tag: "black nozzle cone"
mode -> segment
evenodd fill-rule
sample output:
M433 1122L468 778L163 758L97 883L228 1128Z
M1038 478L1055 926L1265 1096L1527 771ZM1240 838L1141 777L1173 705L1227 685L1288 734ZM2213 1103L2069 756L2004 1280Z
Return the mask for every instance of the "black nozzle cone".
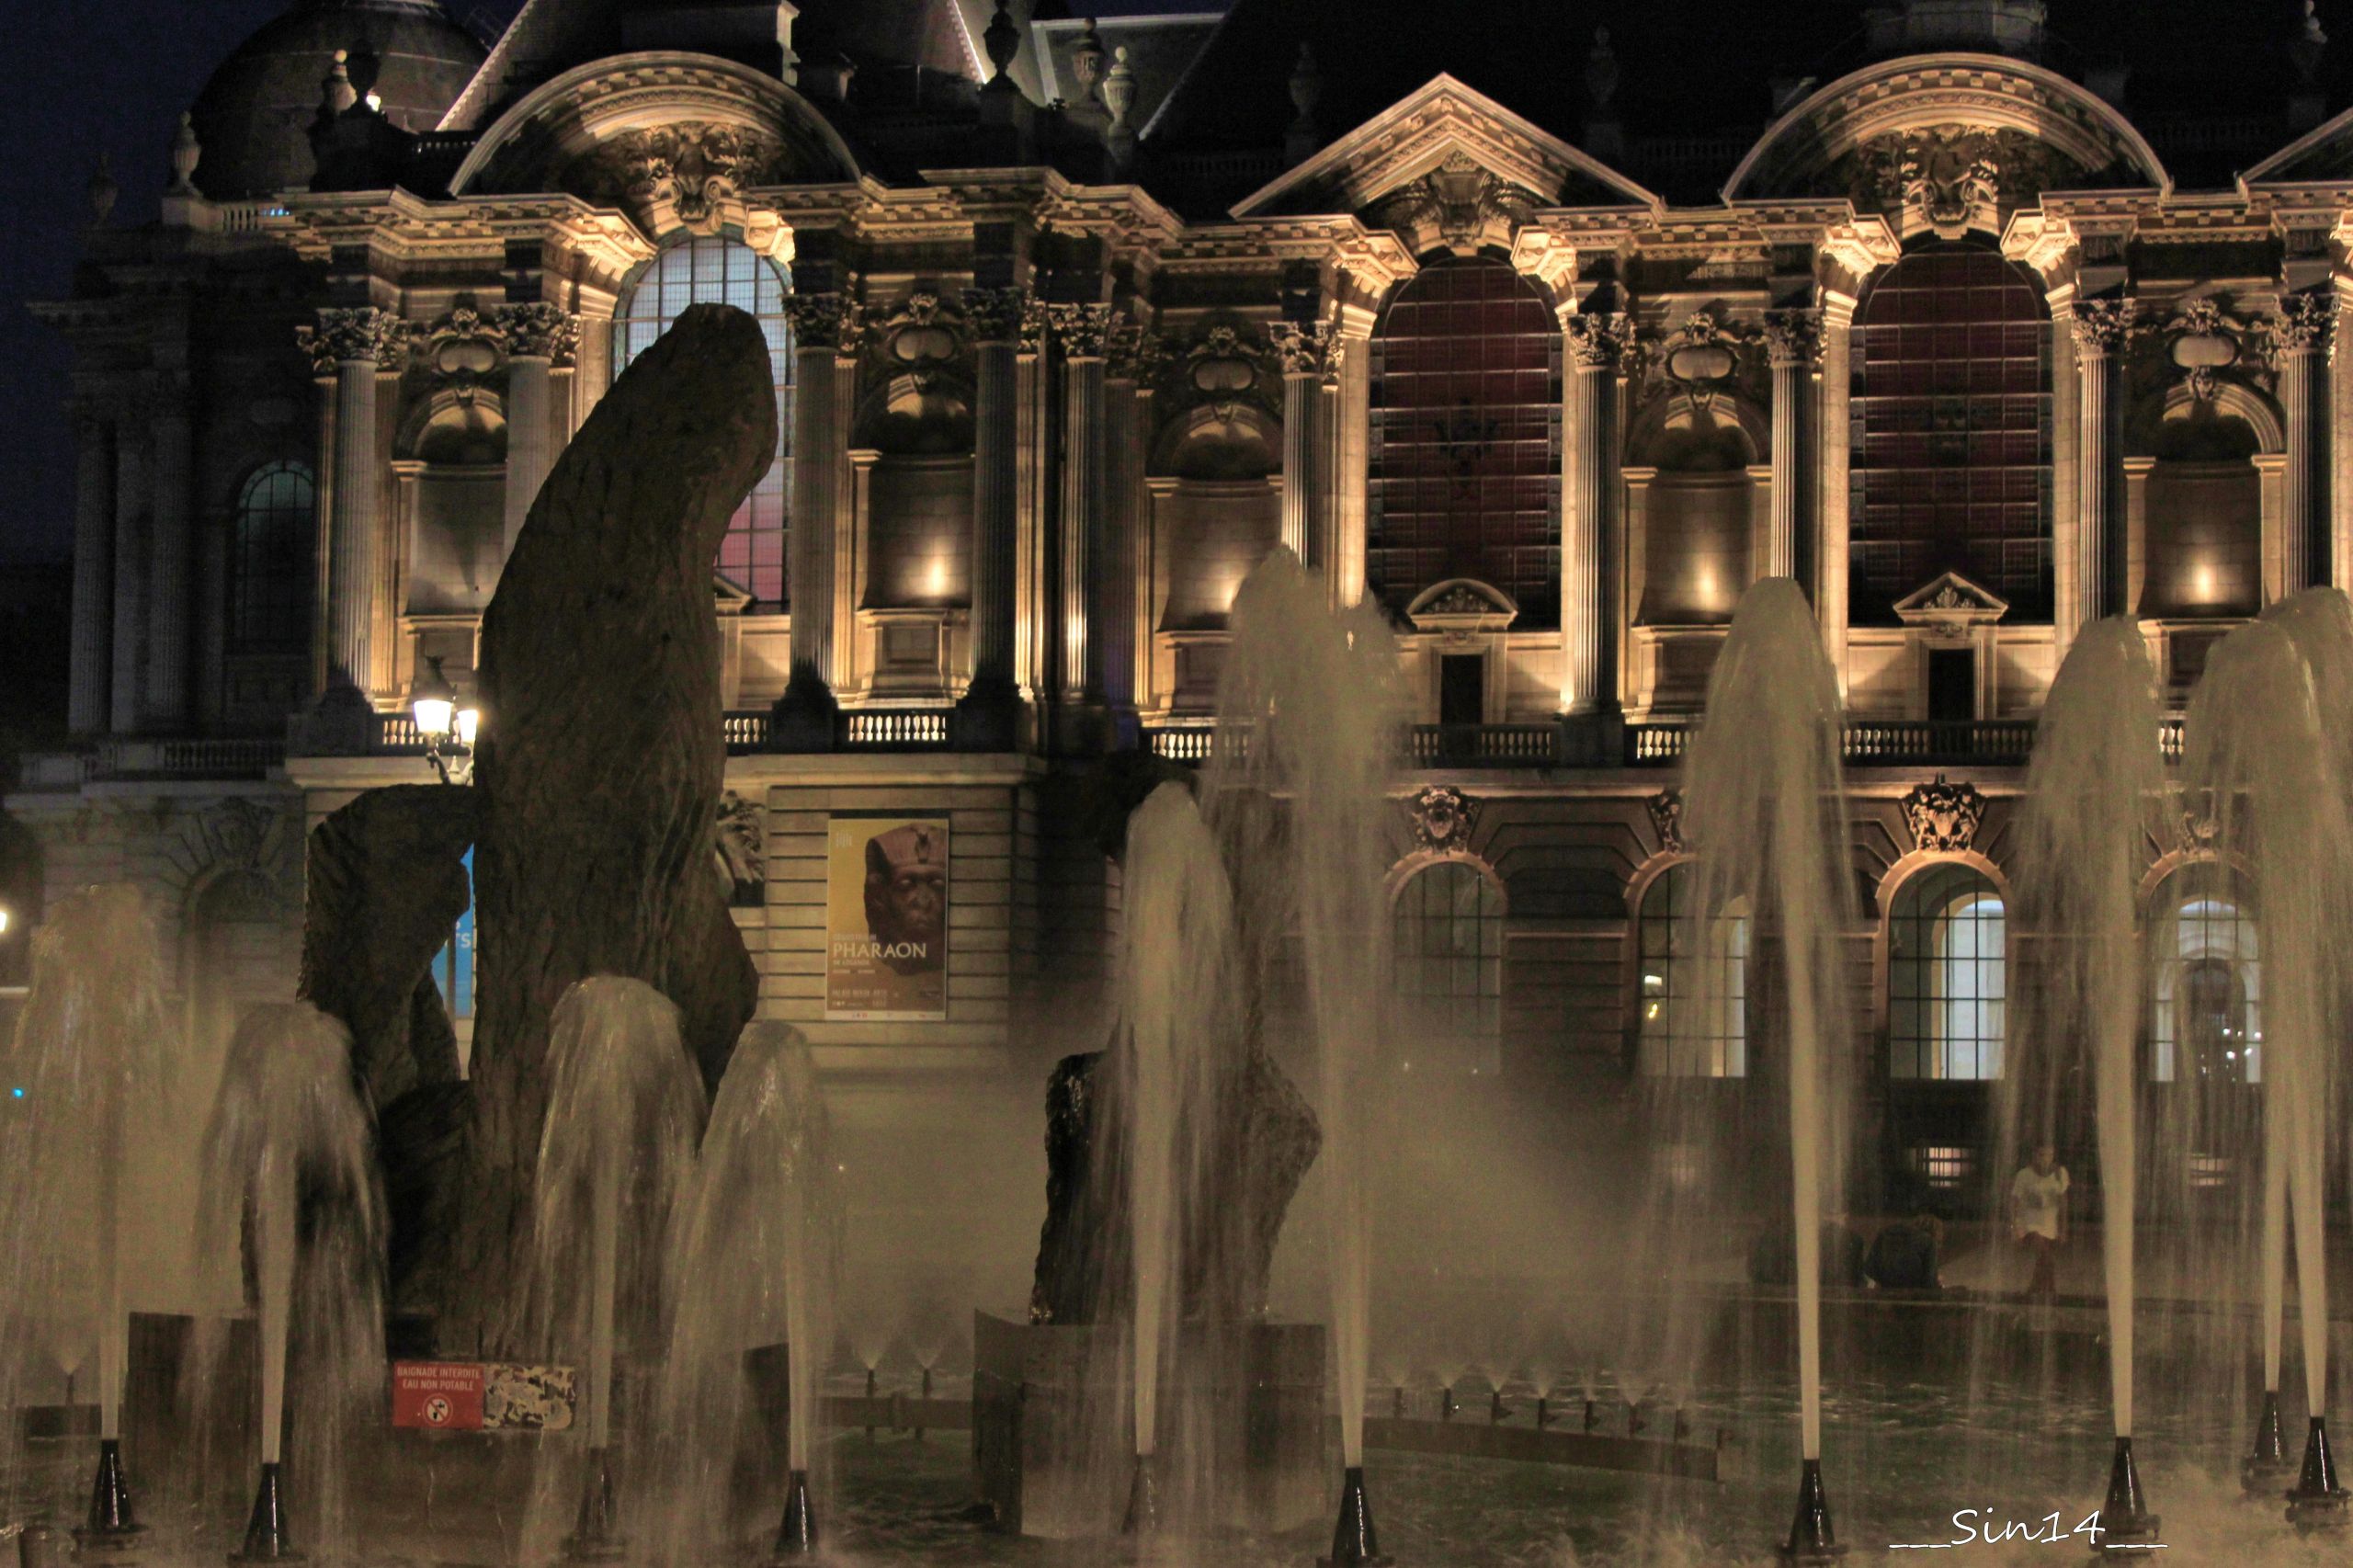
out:
M1122 1535L1133 1536L1156 1533L1160 1525L1156 1470L1152 1454L1138 1453L1131 1475L1131 1483L1121 1527Z
M2296 1467L2286 1452L2277 1390L2266 1390L2256 1426L2252 1452L2241 1461L2242 1489L2250 1495L2279 1496Z
M261 1475L241 1551L231 1555L230 1562L239 1563L301 1562L304 1556L291 1542L282 1494L280 1465L273 1460L261 1465Z
M1803 1460L1799 1498L1790 1535L1778 1553L1784 1562L1803 1564L1827 1563L1844 1557L1846 1549L1836 1542L1818 1459Z
M790 1471L786 1506L772 1555L777 1558L813 1556L817 1552L818 1538L806 1470L795 1469Z
M86 1549L122 1542L142 1533L143 1528L136 1522L118 1438L104 1438L102 1442L85 1525L74 1533L77 1546Z
M2301 1529L2342 1528L2347 1521L2348 1493L2337 1483L2323 1416L2315 1415L2310 1418L2307 1441L2297 1484L2288 1492L2287 1518Z
M2104 1555L2109 1551L2141 1550L2154 1540L2158 1532L2158 1519L2147 1510L2133 1458L2131 1437L2121 1435L2116 1438L2108 1493L2099 1515L2100 1540Z
M1320 1568L1350 1568L1354 1565L1387 1564L1391 1560L1379 1554L1374 1526L1364 1483L1362 1466L1349 1466L1344 1471L1343 1489L1331 1555L1320 1561Z
M615 1489L610 1471L608 1449L590 1449L587 1457L587 1472L574 1533L563 1541L563 1557L570 1562L611 1562L626 1556L627 1541L620 1532Z

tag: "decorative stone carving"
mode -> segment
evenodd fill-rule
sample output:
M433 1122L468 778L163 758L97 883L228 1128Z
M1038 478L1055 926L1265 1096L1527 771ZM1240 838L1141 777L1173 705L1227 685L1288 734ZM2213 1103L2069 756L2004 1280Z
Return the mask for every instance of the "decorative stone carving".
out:
M1156 334L1150 333L1135 321L1124 316L1115 316L1107 331L1105 349L1108 379L1148 384L1156 379L1166 359L1165 346Z
M1107 340L1113 320L1113 307L1099 303L1058 303L1047 307L1051 332L1067 359L1105 359Z
M482 379L498 367L507 347L506 334L490 321L486 321L470 298L454 304L449 312L412 339L411 363L449 385L460 403L472 403Z
M1700 408L1707 408L1739 371L1742 349L1754 335L1723 322L1711 310L1689 314L1679 328L1660 345L1655 362L1667 381Z
M936 382L941 368L955 358L961 348L959 328L962 324L962 314L933 290L915 290L881 318L877 327L881 353L896 372L910 376L917 392L928 392Z
M1179 389L1185 402L1206 403L1218 409L1222 418L1231 418L1234 406L1246 401L1264 404L1267 392L1266 373L1275 362L1271 349L1239 326L1224 323L1211 325L1185 347Z
M1822 313L1817 308L1790 308L1771 311L1766 313L1761 331L1769 364L1774 368L1812 367L1820 362Z
M1972 850L1985 808L1985 800L1972 783L1950 784L1940 772L1933 783L1918 785L1902 799L1901 809L1917 850L1939 853L1958 853Z
M2080 301L2075 307L2071 328L2077 351L2089 355L2109 355L2120 351L2138 329L2137 301L2128 298Z
M963 307L973 338L978 343L1015 344L1021 338L1026 319L1034 301L1029 291L1018 288L976 288L963 291Z
M1415 794L1409 802L1409 813L1416 847L1426 852L1466 853L1478 819L1479 803L1453 787L1429 785Z
M1927 228L1946 240L1958 240L1972 226L1997 233L1999 210L2006 199L2013 207L2029 203L2051 181L2058 164L2045 144L2017 130L1955 126L1901 132L1874 138L1857 150L1860 158L1858 205L1869 205L1871 197L1883 208L1903 208L1905 229Z
M578 319L556 305L542 301L500 306L492 315L492 326L505 335L510 356L547 358L552 368L571 365L579 341Z
M1956 633L1972 627L1997 623L2010 608L2009 603L1959 574L1947 571L1897 602L1892 608L1899 620L1908 626L1927 626Z
M600 198L626 203L643 227L656 231L667 226L662 220L668 214L690 228L712 223L724 203L739 199L744 189L767 182L780 170L784 147L775 136L738 126L687 121L650 129L626 131L601 143L585 162L585 187Z
M1655 835L1663 851L1669 853L1682 853L1685 847L1682 827L1684 799L1680 788L1668 787L1647 798L1645 806Z
M1309 375L1327 381L1336 377L1343 351L1336 323L1326 321L1311 324L1282 322L1268 324L1268 338L1286 375Z
M1458 255L1472 256L1486 245L1508 249L1517 230L1543 201L1517 186L1500 178L1460 149L1449 154L1438 166L1374 202L1365 215L1369 224L1399 232L1415 255L1441 246Z
M761 801L727 790L722 795L714 832L713 850L715 864L732 907L758 908L765 903L765 810Z
M1633 347L1632 319L1622 312L1571 315L1563 323L1564 347L1572 362L1581 368L1615 369L1624 361Z
M2174 364L2183 369L2185 388L2196 402L2211 403L2216 395L2220 372L2239 362L2247 327L2226 312L2216 299L2208 297L2192 300L2165 326L2173 337L2167 352Z
M782 301L797 349L830 348L842 355L855 355L862 340L867 318L863 307L849 294L837 291L789 293Z
M1045 302L1033 293L1025 299L1018 326L1017 347L1021 355L1040 356L1044 351L1050 328Z
M322 377L334 377L339 365L348 362L377 363L394 357L406 346L408 324L399 317L372 306L320 309L316 326L297 327L297 345L311 356L314 373Z
M2275 361L2289 354L2324 349L2329 345L2336 312L2334 301L2327 293L2293 293L2282 297L2277 312L2266 318L2261 327Z

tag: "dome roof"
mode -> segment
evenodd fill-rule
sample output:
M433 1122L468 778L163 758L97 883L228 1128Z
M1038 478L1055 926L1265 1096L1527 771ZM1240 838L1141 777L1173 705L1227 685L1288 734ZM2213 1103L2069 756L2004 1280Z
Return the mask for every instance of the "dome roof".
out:
M404 131L430 131L485 59L483 45L433 0L298 0L288 11L256 32L215 72L193 106L193 124L203 151L193 178L198 188L213 200L247 199L308 184L313 165L308 134L335 50L348 51L354 87L378 94L386 118Z

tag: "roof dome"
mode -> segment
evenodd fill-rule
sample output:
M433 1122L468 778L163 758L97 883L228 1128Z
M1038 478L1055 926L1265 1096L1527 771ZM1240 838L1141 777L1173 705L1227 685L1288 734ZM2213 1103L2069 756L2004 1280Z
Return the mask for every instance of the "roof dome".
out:
M473 76L486 54L481 43L445 11L438 0L297 0L290 9L255 33L215 72L193 106L193 124L203 151L192 179L199 189L214 200L242 199L308 184L314 165L307 133L322 102L323 85L337 50L349 51L352 83L360 93L376 92L386 118L404 131L430 131Z

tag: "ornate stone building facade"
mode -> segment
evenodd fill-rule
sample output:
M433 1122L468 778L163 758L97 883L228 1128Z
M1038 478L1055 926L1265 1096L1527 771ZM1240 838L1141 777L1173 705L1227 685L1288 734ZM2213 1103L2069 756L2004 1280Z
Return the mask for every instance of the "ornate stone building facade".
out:
M1740 1017L1678 1014L1695 964L1745 962L1745 920L1679 908L1674 762L1742 588L1774 574L1807 587L1849 703L1863 1032L1851 1053L1892 1169L1940 1185L1972 1159L2006 986L2001 840L2043 691L2086 621L2137 615L2176 707L2216 638L2285 593L2353 577L2353 385L2331 345L2352 294L2353 119L2324 116L2332 67L2318 23L2230 40L2185 88L2166 18L2030 0L1907 4L1824 23L1699 6L1535 41L1506 28L1511 7L1237 2L1227 14L1083 21L962 0L859 5L531 0L498 39L476 40L428 0L302 0L223 68L182 127L160 225L91 228L76 295L40 311L73 344L80 453L70 753L34 759L8 808L46 843L51 887L130 875L168 901L195 1009L281 985L299 911L300 830L366 786L423 778L406 702L434 664L466 689L482 612L540 479L613 378L689 301L738 303L768 329L784 443L714 564L731 700L726 870L775 1015L800 1021L846 1075L995 1071L1089 1033L1119 890L1088 805L1115 753L1199 757L1235 586L1275 544L1395 620L1418 713L1396 820L1398 985L1462 1066L1609 1090L1657 1072L1739 1077L1772 1054ZM936 813L954 828L947 1016L916 1023L827 1019L823 969L824 839L838 812ZM2188 847L2152 846L2151 906L2220 921L2200 961L2239 966L2234 897ZM2153 1063L2222 1022L2153 1001Z

